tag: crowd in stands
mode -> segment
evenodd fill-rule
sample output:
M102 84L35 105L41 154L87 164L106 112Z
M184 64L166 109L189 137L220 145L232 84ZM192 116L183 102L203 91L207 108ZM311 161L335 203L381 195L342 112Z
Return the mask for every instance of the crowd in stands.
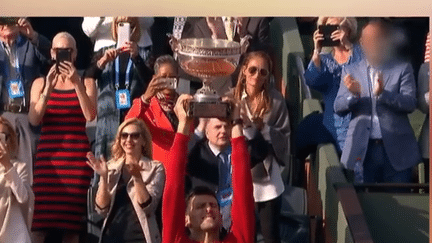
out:
M429 66L430 34L422 36L426 44L425 63L415 72L412 64L398 54L400 31L391 19L371 19L361 27L355 17L320 17L313 20L313 52L304 74L307 85L323 95L323 114L312 114L304 118L297 127L294 141L286 97L281 94L284 83L279 72L280 61L271 40L270 24L273 18L261 17L187 17L163 18L118 16L114 17L84 17L79 30L63 28L47 37L33 27L41 24L44 20L0 16L0 243L85 242L144 242L148 243L199 242L257 242L258 231L266 243L282 242L279 225L283 191L288 186L283 171L293 163L301 163L323 143L334 143L347 176L355 183L410 183L414 181L413 170L422 159L429 165ZM238 41L248 35L250 46L242 56L234 74L213 80L214 89L232 109L228 117L192 117L188 111L194 92L201 84L197 78L187 75L179 66L165 33L171 33L177 38L202 38ZM417 108L428 115L418 144L408 117ZM96 240L91 241L86 236L88 216L94 211L102 218ZM96 128L94 136L89 136L85 126L94 121ZM121 42L124 24L130 29L127 41ZM96 191L93 195L88 193L92 180ZM166 80L176 80L177 87L169 85Z

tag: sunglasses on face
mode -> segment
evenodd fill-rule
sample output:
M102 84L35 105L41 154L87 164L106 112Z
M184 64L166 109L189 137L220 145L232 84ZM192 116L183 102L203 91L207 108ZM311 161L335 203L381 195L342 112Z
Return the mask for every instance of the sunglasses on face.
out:
M122 132L120 136L122 140L125 140L129 138L127 137L131 137L131 139L136 140L138 140L139 139L141 134L138 132L129 133L125 132Z
M262 77L267 77L269 75L269 71L266 69L260 69L254 66L252 66L247 69L249 73L249 74L253 76L254 75L258 72Z

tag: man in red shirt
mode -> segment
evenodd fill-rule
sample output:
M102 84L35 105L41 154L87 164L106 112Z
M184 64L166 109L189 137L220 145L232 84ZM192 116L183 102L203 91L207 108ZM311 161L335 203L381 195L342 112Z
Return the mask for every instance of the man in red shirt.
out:
M155 62L155 74L144 94L139 98L135 99L131 108L127 114L124 120L131 118L140 118L144 120L152 135L152 141L153 159L160 161L165 164L167 160L167 155L173 143L178 121L173 111L174 104L178 96L174 88L168 87L163 78L177 78L178 72L178 67L176 62L169 54L158 58Z
M226 234L222 234L222 225L220 209L214 192L205 187L195 188L185 201L185 181L187 158L187 149L192 118L187 116L185 109L187 102L193 98L189 95L181 95L174 109L179 121L177 132L169 155L168 166L166 170L166 181L163 198L163 234L162 239L163 243L214 242L237 242L250 243L254 242L255 226L254 204L250 160L246 142L242 132L242 123L238 104L234 105L232 120L231 142L232 146L232 182L233 186L232 223L230 231Z

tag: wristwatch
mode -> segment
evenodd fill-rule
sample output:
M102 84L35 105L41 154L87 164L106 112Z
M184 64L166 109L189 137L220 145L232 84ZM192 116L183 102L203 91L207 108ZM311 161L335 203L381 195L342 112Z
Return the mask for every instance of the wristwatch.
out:
M232 121L232 126L239 125L243 125L243 119L239 118L235 119Z

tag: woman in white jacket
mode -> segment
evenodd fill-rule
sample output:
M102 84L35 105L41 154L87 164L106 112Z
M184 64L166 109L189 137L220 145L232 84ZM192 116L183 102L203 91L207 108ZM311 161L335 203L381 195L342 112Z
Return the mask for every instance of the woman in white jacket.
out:
M18 145L17 136L10 122L4 118L0 116L0 242L5 243L31 243L30 232L31 223L34 205L34 196L31 187L32 176L30 170L30 165L16 160L16 153Z

